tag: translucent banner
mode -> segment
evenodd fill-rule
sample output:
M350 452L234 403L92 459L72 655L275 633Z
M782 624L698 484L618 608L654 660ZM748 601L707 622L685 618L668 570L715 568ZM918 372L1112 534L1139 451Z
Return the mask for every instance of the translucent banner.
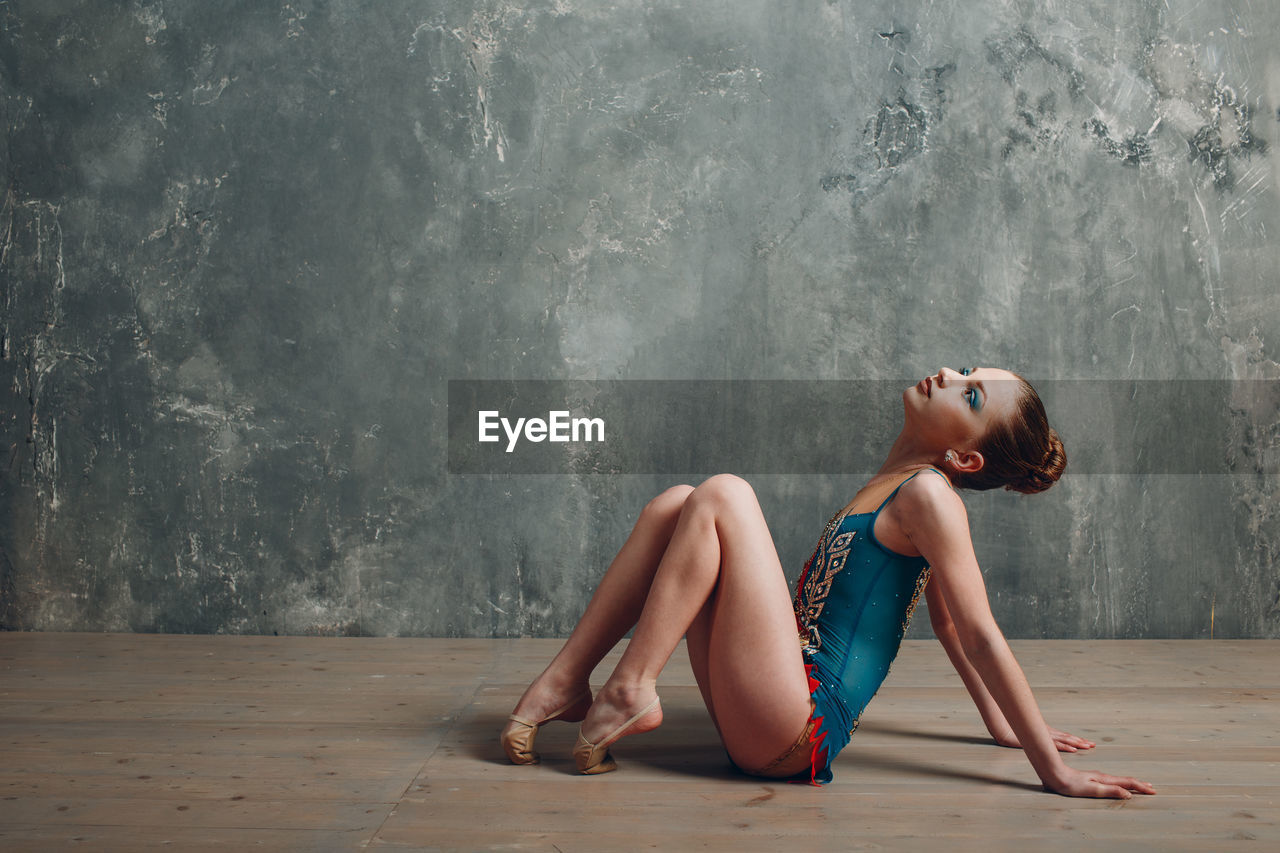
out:
M611 381L503 380L453 380L448 383L448 470L455 474L682 474L726 472L764 474L846 474L868 476L877 470L903 423L902 393L916 384L909 380L617 380ZM1067 474L1230 474L1245 470L1274 475L1280 468L1280 382L1208 380L1033 380L1068 453Z

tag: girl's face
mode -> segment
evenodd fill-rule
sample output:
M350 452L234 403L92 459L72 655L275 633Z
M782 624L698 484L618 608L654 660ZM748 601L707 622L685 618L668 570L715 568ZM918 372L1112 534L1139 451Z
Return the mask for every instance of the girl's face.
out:
M961 451L973 449L992 424L1012 416L1015 411L1021 380L1011 372L995 368L965 368L959 371L943 367L936 374L926 377L903 393L907 427L915 431L926 446L944 451L950 449Z

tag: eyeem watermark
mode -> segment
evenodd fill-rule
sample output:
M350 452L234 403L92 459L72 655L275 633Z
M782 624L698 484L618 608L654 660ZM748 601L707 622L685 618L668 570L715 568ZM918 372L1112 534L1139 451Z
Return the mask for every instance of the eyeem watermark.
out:
M517 418L514 424L497 410L483 410L478 412L478 442L499 442L502 438L497 432L499 425L507 438L506 453L512 453L521 437L530 442L537 443L547 440L553 442L603 442L605 438L605 421L601 418L571 417L568 411L551 411L545 420L541 418Z
M452 474L504 475L525 474L656 474L686 477L728 471L751 474L846 474L865 477L875 473L903 423L904 409L918 393L919 376L893 380L449 380L448 385L448 471ZM1066 445L1069 475L1241 475L1275 477L1280 470L1280 449L1271 438L1280 433L1280 380L1068 380L1035 381L1051 422Z

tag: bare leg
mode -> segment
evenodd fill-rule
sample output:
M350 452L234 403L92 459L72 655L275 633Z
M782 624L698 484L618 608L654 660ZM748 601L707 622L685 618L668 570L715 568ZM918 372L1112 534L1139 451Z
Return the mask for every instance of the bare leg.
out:
M689 632L691 660L727 750L741 766L762 767L792 745L809 717L809 695L788 589L767 525L751 488L739 478L722 474L703 483L686 498L676 528L661 560L631 642L585 718L582 737L596 744L655 699L657 677L682 636ZM627 736L655 728L662 722L661 708L655 708L626 729Z
M516 714L530 720L539 720L569 701L587 687L589 676L599 662L636 623L641 613L656 571L674 531L685 500L694 489L682 484L668 489L649 502L642 511L632 531L599 584L582 617L559 653L523 694L515 709ZM575 721L583 719L590 702L584 702L561 715L560 720Z
M713 599L709 599L686 631L686 644L689 661L705 705L719 733L719 724L714 705L714 699L710 685L710 667L709 658L710 638L712 626Z

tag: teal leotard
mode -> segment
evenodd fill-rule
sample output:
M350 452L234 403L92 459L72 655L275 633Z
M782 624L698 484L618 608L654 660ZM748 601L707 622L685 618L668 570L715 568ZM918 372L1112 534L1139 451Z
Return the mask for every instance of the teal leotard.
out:
M842 510L828 523L798 582L794 605L814 708L811 719L819 722L812 732L812 781L825 783L833 779L829 764L850 740L865 707L882 684L896 655L915 606L928 581L929 568L923 557L910 557L888 550L876 540L873 530L878 515L917 472L904 479L874 511L852 514Z

